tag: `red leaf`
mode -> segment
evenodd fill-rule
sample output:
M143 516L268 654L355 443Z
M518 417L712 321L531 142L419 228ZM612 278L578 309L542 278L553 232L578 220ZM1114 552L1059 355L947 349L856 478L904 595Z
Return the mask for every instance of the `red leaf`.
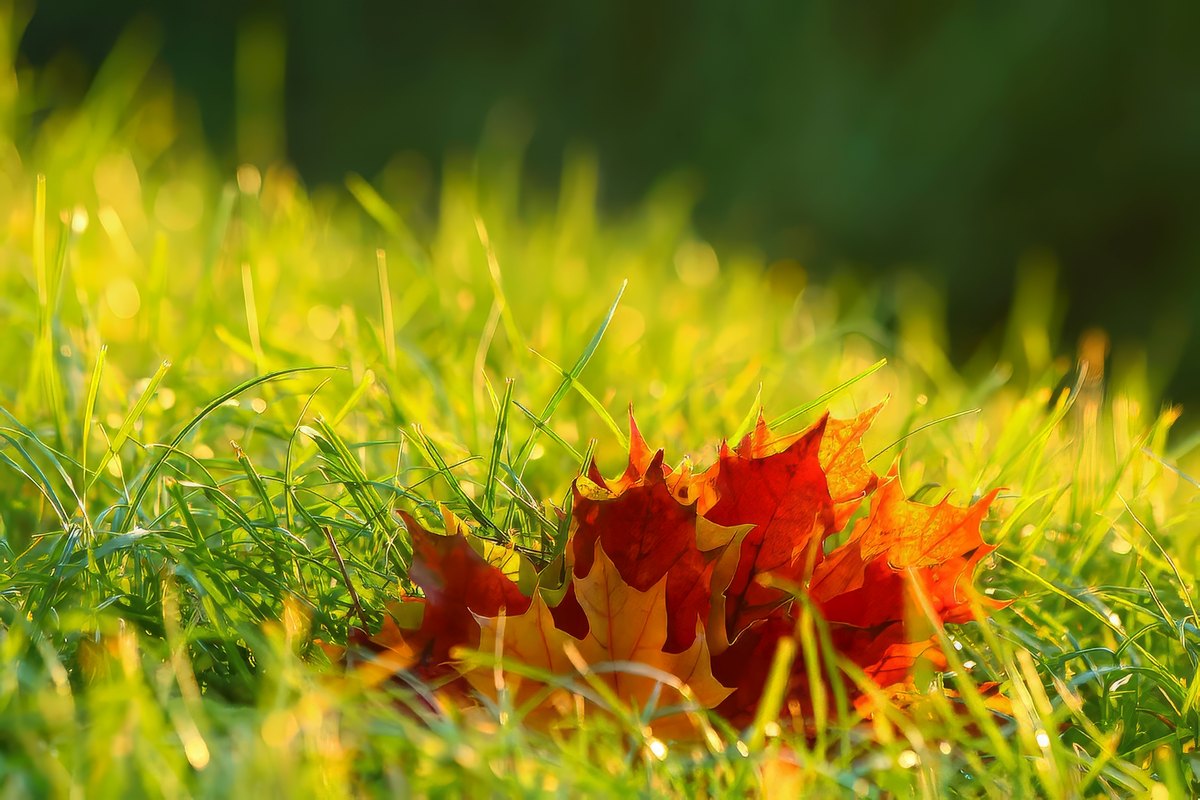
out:
M546 673L603 681L617 700L637 708L695 698L741 725L759 705L779 643L795 635L800 598L821 615L820 664L835 656L855 664L880 687L912 689L918 661L943 668L936 627L970 619L977 604L995 608L1003 605L976 595L970 580L978 564L991 550L979 529L996 492L965 508L943 502L930 506L907 500L894 471L882 480L869 469L861 439L880 409L875 407L848 421L825 417L799 435L777 437L762 419L734 450L722 444L717 462L700 474L666 468L662 451L651 451L631 417L630 461L621 476L607 481L593 465L573 486L572 514L565 551L541 576L531 601L505 573L475 552L467 529L447 514L448 536L432 535L406 516L415 551L411 577L425 596L406 600L397 611L425 610L420 625L389 622L371 643L381 654L370 666L386 675L407 667L427 677L464 674L477 692L493 695L506 684L520 704L532 703L535 719L579 708L556 682L541 687ZM798 715L811 714L815 685L831 676L806 672L811 653L799 653L786 677L786 706ZM465 655L474 648L534 667L508 676ZM871 504L841 544L826 555L825 541L846 526L868 496ZM846 679L846 694L865 714L867 701L857 685ZM671 724L655 720L655 731L688 730L678 713Z
M731 640L755 620L764 618L788 598L783 590L763 586L758 580L766 574L801 586L822 556L820 545L834 523L835 513L818 453L828 418L824 418L779 453L762 456L751 455L762 448L745 441L736 454L723 447L718 462L707 472L698 477L700 512L715 523L729 527L746 524L755 525L742 542L740 561L728 589L726 607L728 628Z
M521 613L529 607L529 600L501 570L485 561L470 545L466 535L457 529L443 536L426 531L411 515L399 511L412 539L414 555L410 573L410 579L424 591L424 615L419 630L402 630L390 619L385 624L385 630L376 638L395 652L408 652L410 656L399 668L416 670L427 678L445 674L451 670L451 648L477 644L479 631L474 615L496 616L502 612Z
M713 593L711 582L714 566L738 531L719 526L697 515L695 505L679 503L668 487L661 467L662 451L658 451L636 482L621 481L626 484L617 494L577 481L574 489L572 543L575 577L584 579L592 568L598 540L625 582L644 593L666 576L666 603L669 610L666 652L677 653L686 650L695 639L697 627L708 620Z

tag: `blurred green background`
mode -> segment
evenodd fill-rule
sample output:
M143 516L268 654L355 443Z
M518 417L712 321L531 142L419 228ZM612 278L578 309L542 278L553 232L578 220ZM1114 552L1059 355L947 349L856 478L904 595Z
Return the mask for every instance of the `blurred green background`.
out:
M716 2L497 3L468 0L441 3L319 2L256 4L218 0L206 4L62 1L37 5L19 48L61 96L82 95L121 34L156 41L160 69L192 103L211 145L229 165L288 158L311 185L340 184L348 172L361 173L402 195L413 216L434 213L439 172L446 159L483 149L520 163L528 193L554 194L566 153L588 150L598 158L602 207L619 216L663 182L694 197L694 225L718 248L753 249L814 279L862 279L906 270L943 291L957 359L1001 332L1019 271L1054 276L1061 291L1062 352L1069 355L1081 330L1099 324L1116 340L1148 347L1152 376L1174 401L1200 398L1200 354L1192 319L1200 304L1200 65L1196 50L1200 4L1074 2L732 3Z

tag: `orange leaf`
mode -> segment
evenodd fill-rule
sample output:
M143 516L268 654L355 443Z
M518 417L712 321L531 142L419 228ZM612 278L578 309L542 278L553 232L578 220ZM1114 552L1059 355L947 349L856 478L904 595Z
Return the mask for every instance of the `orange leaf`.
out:
M738 533L737 529L723 527L697 515L695 505L679 503L668 487L661 467L662 451L657 452L638 480L627 484L616 494L588 482L575 482L571 547L574 558L574 575L584 577L590 573L599 541L623 580L638 591L647 591L666 576L666 603L669 610L666 651L676 653L686 650L695 640L697 625L707 621L714 593L711 582L714 566Z
M968 508L957 507L944 500L934 507L906 500L898 478L892 473L873 495L870 514L859 522L849 541L834 551L815 569L809 589L827 620L866 628L904 619L910 576L920 579L942 620L963 621L971 618L969 601L970 577L977 562L994 549L983 542L979 528L998 489Z
M849 420L829 418L821 442L819 456L822 468L825 472L828 486L835 510L834 530L841 530L864 498L877 486L878 478L869 466L862 448L862 438L882 408L882 403Z
M424 610L420 624L389 621L370 643L380 653L371 666L381 676L412 668L425 678L461 675L477 693L494 697L505 687L536 721L580 708L558 676L592 684L582 695L595 702L596 679L606 684L600 694L635 708L680 704L687 697L741 725L757 710L779 643L797 634L798 596L822 615L822 647L858 667L890 697L914 693L919 661L943 669L936 627L971 619L976 607L1003 605L975 595L971 576L991 549L979 531L996 491L969 507L908 501L894 470L882 479L868 467L861 440L880 410L879 405L847 421L824 417L803 433L778 438L762 420L733 450L722 444L717 462L695 475L687 461L676 471L665 466L662 450L652 451L631 417L630 462L620 476L606 481L594 464L573 484L573 506L565 550L533 582L527 561L498 545L472 544L469 528L446 512L447 536L432 535L405 515L415 550L411 576L425 596L405 599L396 611ZM787 675L785 701L795 715L812 713L815 684L832 676L806 672L810 659L802 652ZM526 670L485 669L467 654L475 648L527 666ZM844 529L868 496L871 504L842 543L826 554L825 540ZM688 732L691 722L675 711L654 723L656 731ZM846 692L862 713L870 713L862 688L846 679ZM511 575L521 576L532 598L523 594ZM503 570L479 555L480 550L505 564Z
M573 646L584 663L597 671L598 677L625 703L643 709L655 695L659 706L678 703L683 699L679 686L686 684L689 692L702 707L713 708L731 692L713 677L707 643L702 635L696 635L688 648L679 653L667 653L667 581L665 575L644 592L627 583L599 540L595 543L590 571L573 581L577 600L589 624L587 633L581 640L557 628L551 611L539 594L523 614L478 619L482 629L480 650L485 653L497 652L508 658L556 674L570 674L575 671L567 650ZM497 690L493 671L480 669L467 673L468 680L478 691L494 697ZM509 688L515 691L518 704L528 699L539 688L536 681L512 675L507 679ZM673 679L670 686L644 673L646 667Z

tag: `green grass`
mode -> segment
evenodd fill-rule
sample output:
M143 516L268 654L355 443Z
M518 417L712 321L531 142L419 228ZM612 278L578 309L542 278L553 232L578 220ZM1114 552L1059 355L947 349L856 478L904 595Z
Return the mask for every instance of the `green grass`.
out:
M53 82L28 72L0 74L0 121L0 558L0 787L10 796L344 796L383 794L478 796L736 795L778 783L775 762L817 796L1189 796L1200 792L1200 638L1196 584L1199 537L1195 447L1167 439L1177 411L1160 411L1152 374L1134 355L1120 359L1101 394L1061 353L1044 269L1024 274L1010 324L960 370L950 365L937 291L910 277L882 284L805 285L801 271L763 263L752 251L714 250L691 232L686 188L667 179L638 208L616 218L596 215L597 166L585 157L570 159L554 198L522 193L510 155L449 162L434 213L404 188L357 178L309 193L287 168L221 170L200 145L186 113L136 40L126 40L80 105L57 104ZM367 689L339 679L313 640L344 642L349 624L377 623L388 600L404 590L411 550L394 509L432 519L442 501L489 536L541 555L561 544L564 527L554 513L590 453L609 474L622 465L627 404L652 442L707 464L719 439L743 431L760 405L794 431L828 407L843 416L891 396L866 444L879 471L898 455L905 485L922 499L952 488L959 500L1007 486L984 533L1000 546L978 581L1010 608L947 632L953 672L928 678L957 691L957 701L933 691L918 712L856 725L853 718L818 720L812 735L796 737L766 715L748 732L716 726L709 741L654 751L631 710L567 736L531 732L511 713L480 721L428 711L419 686ZM1015 706L1011 718L986 712L975 684L996 680ZM11 64L12 37L0 38L0 64Z

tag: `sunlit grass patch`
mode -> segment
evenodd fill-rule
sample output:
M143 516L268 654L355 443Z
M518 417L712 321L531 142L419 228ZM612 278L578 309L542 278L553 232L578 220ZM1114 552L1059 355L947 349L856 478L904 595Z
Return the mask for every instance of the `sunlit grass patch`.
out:
M297 796L381 793L702 795L794 787L824 794L1195 795L1200 707L1195 452L1168 440L1178 410L1160 408L1137 364L1107 373L1101 387L1053 337L1053 314L1037 291L1019 291L1010 328L963 369L951 365L936 291L907 278L894 285L810 284L794 266L765 264L752 252L716 250L689 229L687 194L667 180L634 212L614 220L595 212L596 165L583 157L568 164L556 202L523 197L514 177L486 159L447 166L436 214L404 213L366 178L310 193L284 165L219 169L176 114L170 89L145 75L149 58L129 42L84 104L31 124L37 81L3 109L0 259L0 598L0 774L12 793L222 795L265 789ZM506 707L475 718L429 703L421 686L363 687L345 679L315 642L345 643L350 625L374 626L407 584L411 547L396 509L435 519L441 502L488 537L543 554L560 540L569 484L592 453L610 475L624 459L626 406L674 452L745 431L760 407L797 431L828 406L844 416L872 405L891 396L866 444L877 469L898 456L904 484L928 500L954 487L958 501L1006 486L984 535L999 546L979 583L1010 608L945 632L951 671L926 676L933 690L907 714L882 711L865 726L851 713L792 731L787 708L739 731L714 718L698 743L664 742L647 735L634 710L539 734ZM1010 704L996 712L990 683Z

